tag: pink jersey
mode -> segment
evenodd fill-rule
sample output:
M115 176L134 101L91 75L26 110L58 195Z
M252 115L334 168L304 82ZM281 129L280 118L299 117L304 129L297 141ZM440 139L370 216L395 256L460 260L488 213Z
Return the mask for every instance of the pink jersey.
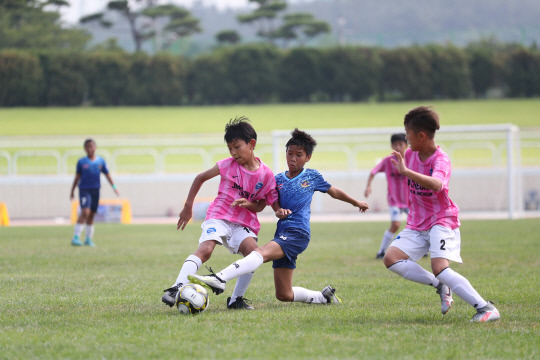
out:
M399 173L391 161L394 155L391 155L386 157L373 168L370 175L374 175L380 172L384 172L387 180L387 195L388 205L392 207L407 208L408 206L408 192L407 177Z
M242 198L252 201L264 199L267 205L272 205L278 198L275 179L272 171L261 160L257 158L260 163L259 169L255 171L249 171L238 163L231 157L217 162L219 169L221 178L218 191L218 195L210 205L207 212L206 220L215 219L226 220L249 228L257 235L261 227L256 213L241 207L231 207L230 205L234 200Z
M449 187L449 181L451 173L451 164L447 155L438 146L437 149L426 161L422 162L419 157L417 152L407 149L405 153L405 163L407 168L418 173L433 177L442 181L442 187L440 191L435 192L424 187L409 179L408 178L409 196L409 208L410 210L407 221L407 228L419 231L423 231L431 229L435 225L441 225L449 228L454 229L460 226L460 222L458 218L459 212L459 207L448 197Z

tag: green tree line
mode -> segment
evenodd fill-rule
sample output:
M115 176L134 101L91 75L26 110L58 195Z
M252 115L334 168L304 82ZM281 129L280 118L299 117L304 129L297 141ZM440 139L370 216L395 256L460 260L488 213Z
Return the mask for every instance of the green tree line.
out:
M326 49L306 48L281 49L269 44L254 44L222 47L209 54L192 59L165 54L151 56L143 53L130 54L110 51L76 52L1 50L0 55L0 106L57 106L178 105L295 102L380 101L481 98L490 96L513 97L540 97L540 52L537 48L486 40L460 48L450 45L431 45L386 49L374 47L338 47Z

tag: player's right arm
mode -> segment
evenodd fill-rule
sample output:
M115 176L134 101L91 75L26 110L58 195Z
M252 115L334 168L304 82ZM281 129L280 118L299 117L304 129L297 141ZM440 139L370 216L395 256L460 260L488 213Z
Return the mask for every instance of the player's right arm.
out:
M73 200L74 198L74 191L77 185L78 184L81 177L81 174L79 173L78 172L75 176L71 189L70 194L70 200Z
M177 230L181 228L183 230L191 218L192 216L192 211L194 200L203 183L210 179L219 175L220 173L217 163L214 167L201 173L196 176L192 184L182 210L179 215L179 219L177 225Z
M261 212L266 206L266 200L262 199L255 201L250 201L244 198L240 198L233 201L230 206L232 207L236 207L236 206L240 207L245 208L253 212Z
M374 178L374 174L370 173L366 186L365 190L364 195L366 198L371 194L372 190L371 186L373 178Z
M407 168L405 162L404 158L397 150L392 152L395 158L390 160L394 165L399 173L409 178L418 184L426 188L436 192L440 191L442 187L442 182L440 179L422 174L416 172Z
M275 216L280 219L283 219L289 216L292 212L291 210L281 208L280 202L279 201L275 201L272 205L272 209L275 211Z

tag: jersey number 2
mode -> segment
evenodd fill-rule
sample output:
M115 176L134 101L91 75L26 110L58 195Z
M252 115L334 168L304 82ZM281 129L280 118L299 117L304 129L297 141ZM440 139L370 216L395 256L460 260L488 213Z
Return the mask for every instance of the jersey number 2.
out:
M440 240L441 244L440 249L442 250L446 250L445 245L445 240Z

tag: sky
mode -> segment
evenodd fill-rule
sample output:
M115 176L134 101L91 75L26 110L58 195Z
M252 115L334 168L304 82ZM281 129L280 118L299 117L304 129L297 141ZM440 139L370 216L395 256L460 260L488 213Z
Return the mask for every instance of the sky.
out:
M104 9L108 1L109 0L68 0L70 7L61 10L62 17L65 22L73 24L77 23L81 17L98 12ZM244 7L248 5L248 0L169 0L162 3L172 3L183 6L189 7L195 2L199 2L208 5L213 5L219 9Z

